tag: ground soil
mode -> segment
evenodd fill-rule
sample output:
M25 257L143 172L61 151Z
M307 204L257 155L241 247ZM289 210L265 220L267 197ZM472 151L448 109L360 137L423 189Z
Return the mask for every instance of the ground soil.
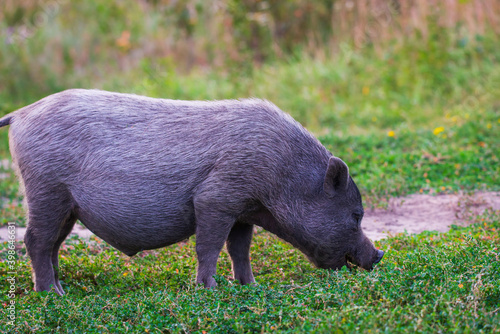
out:
M410 233L420 233L424 231L431 231L446 232L453 224L461 226L467 225L470 221L471 217L482 213L487 209L500 210L500 192L478 192L474 194L448 194L428 195L422 194L390 199L386 209L382 209L366 210L364 218L362 222L363 229L370 239L374 240L378 240L394 234L405 232Z
M429 195L420 194L390 199L386 208L366 209L362 225L364 231L370 239L377 240L399 233L420 233L424 231L431 231L446 232L453 224L462 226L468 224L470 217L479 214L489 208L500 211L500 192L478 192L474 194L451 194ZM88 239L92 233L77 223L72 233ZM7 241L9 236L7 227L1 227L0 232L0 242ZM22 227L16 227L17 240L22 240L26 229Z

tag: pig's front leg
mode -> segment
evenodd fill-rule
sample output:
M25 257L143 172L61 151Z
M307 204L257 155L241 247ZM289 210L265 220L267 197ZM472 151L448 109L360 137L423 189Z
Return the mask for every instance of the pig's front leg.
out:
M241 223L236 223L231 230L226 243L227 249L232 261L234 279L236 279L242 284L250 284L255 282L251 266L249 253L251 241L253 233L253 225Z
M195 200L196 230L196 249L198 260L197 283L202 284L208 288L214 287L217 285L213 276L216 274L217 261L220 253L235 221L235 217L221 210L217 210L218 205L210 201L206 201L202 199Z

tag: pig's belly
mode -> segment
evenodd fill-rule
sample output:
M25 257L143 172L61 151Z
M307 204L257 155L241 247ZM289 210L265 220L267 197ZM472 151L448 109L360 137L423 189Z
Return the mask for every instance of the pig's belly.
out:
M106 187L88 187L71 190L76 205L75 212L78 219L92 232L119 250L128 255L132 255L142 250L159 248L179 242L194 234L195 230L195 218L192 200L188 194L174 191L169 192L156 190L144 186L144 187L131 188L127 191L116 189L106 190Z

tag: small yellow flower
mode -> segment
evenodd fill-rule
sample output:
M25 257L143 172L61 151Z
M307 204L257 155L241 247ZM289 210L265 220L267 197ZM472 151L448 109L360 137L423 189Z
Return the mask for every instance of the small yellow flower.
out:
M123 275L123 276L127 276L128 274L128 272L124 272Z
M463 288L463 284L459 284L458 286L459 288Z
M370 88L366 86L365 85L362 89L362 94L366 96L367 95L369 94L370 90Z
M390 131L386 134L390 137L394 137L395 136L395 132L392 130Z
M438 135L442 132L444 131L444 127L438 127L433 130L433 134L437 136Z
M487 123L487 129L491 129L492 128L492 124L491 123Z

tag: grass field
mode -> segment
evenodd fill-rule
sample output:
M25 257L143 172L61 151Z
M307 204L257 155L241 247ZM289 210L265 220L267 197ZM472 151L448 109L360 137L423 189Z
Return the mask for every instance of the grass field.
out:
M386 256L372 273L357 269L334 272L316 269L296 250L265 232L257 232L252 248L252 261L258 286L242 286L230 280L230 261L224 252L218 264L217 289L207 290L194 284L196 264L193 241L161 250L144 252L133 258L128 258L97 239L88 244L74 238L67 241L61 252L63 287L68 294L62 298L52 293L31 292L30 269L23 250L19 251L16 267L16 325L14 329L2 321L0 330L12 333L115 333L119 332L184 333L228 333L285 331L290 332L447 332L492 333L499 331L500 268L499 253L499 212L487 212L482 216L473 218L473 225L466 228L456 227L446 234L426 233L416 236L400 235L377 242L376 246L386 250ZM5 320L8 300L4 292L2 316ZM0 261L0 270L5 274L7 265Z
M397 235L375 243L387 253L372 273L358 269L333 272L314 268L300 252L265 231L257 231L252 248L252 263L258 285L243 287L232 281L228 255L223 251L219 263L216 289L206 290L195 285L196 260L193 237L188 242L159 250L143 252L130 259L97 238L88 244L77 238L67 240L61 251L61 274L66 296L33 292L29 264L23 244L19 242L16 250L14 299L9 298L10 285L4 278L12 276L7 260L8 243L0 245L1 302L4 306L0 312L0 332L19 333L115 333L119 332L182 333L300 332L351 333L365 332L384 333L442 332L481 333L500 333L500 213L490 210L479 216L470 216L470 227L454 227L447 233L426 232L419 235ZM95 85L88 83L84 86L176 99L222 99L254 96L270 100L289 113L317 135L325 146L347 163L368 207L383 207L390 197L416 193L446 193L500 190L500 53L498 36L493 35L455 43L438 38L422 43L395 44L386 48L383 54L369 47L355 50L345 45L336 55L312 58L302 54L280 61L222 71L200 69L180 76L171 62L144 61L138 68L122 73L117 72ZM14 221L18 227L25 225L18 185L10 167L6 128L0 130L0 227ZM33 101L34 92L13 99L0 91L0 113L4 114ZM16 313L15 328L6 322L10 300L15 300Z

